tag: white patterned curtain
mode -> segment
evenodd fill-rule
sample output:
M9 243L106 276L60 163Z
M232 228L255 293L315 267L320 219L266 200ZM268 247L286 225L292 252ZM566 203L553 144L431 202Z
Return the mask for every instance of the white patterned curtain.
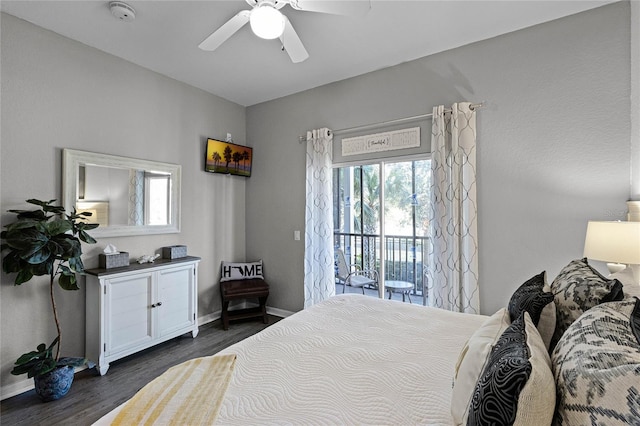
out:
M144 170L136 170L132 169L129 173L129 216L128 225L144 225L144 203L145 199L144 188L145 181L144 180Z
M428 275L428 297L429 305L454 311L479 314L477 214L476 181L476 117L468 102L452 104L451 112L445 110L444 106L435 106L433 112L431 150L432 158L431 210L430 215L430 245Z
M307 132L305 233L304 278L305 308L327 299L335 294L333 232L332 183L332 133L327 127Z

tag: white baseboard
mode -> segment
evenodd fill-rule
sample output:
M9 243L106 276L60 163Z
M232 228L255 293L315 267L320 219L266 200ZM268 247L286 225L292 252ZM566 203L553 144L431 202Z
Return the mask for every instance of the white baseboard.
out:
M28 378L9 385L3 386L0 389L0 401L34 389L33 379ZM221 318L221 311L217 311L198 318L198 322L199 326L207 324ZM276 308L267 307L267 312L268 314L284 318L290 316L295 312L292 312ZM75 369L76 373L87 368L88 367L84 366ZM247 303L245 302L245 307L251 307L255 304ZM255 306L259 306L256 303Z
M284 310L277 308L267 307L267 313L276 316L283 318L289 317L295 313L290 311Z
M280 309L267 306L266 309L268 314L276 316L283 318L285 318L294 314L295 312ZM254 302L246 302L237 306L244 308L258 307L260 305Z
M212 313L198 318L198 325L201 326L212 322L217 320L221 318L221 311L217 311ZM283 318L293 315L295 312L280 309L267 306L267 313L271 315L277 316ZM247 308L260 306L256 303L253 303L244 301L246 302L235 305L234 304L234 308Z
M0 391L0 400L6 399L34 389L34 383L33 378L27 378L15 383L9 385L3 386ZM75 371L74 374L81 371L87 369L87 365L79 367L75 367Z
M0 395L0 399L3 400L20 394L28 391L34 389L33 378L30 379L26 379L19 382L14 383L10 385L3 386Z
M221 318L221 311L217 311L212 313L198 318L198 325L201 326L212 322Z

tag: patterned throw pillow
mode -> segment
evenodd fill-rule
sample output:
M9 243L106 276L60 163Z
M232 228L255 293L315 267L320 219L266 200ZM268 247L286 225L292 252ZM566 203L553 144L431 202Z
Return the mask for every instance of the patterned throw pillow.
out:
M556 307L556 329L551 344L550 351L555 345L567 328L584 312L601 303L623 300L624 296L621 283L617 280L610 280L606 278L588 264L586 258L572 261L562 269L551 285L551 290L554 295L554 300Z
M260 279L264 279L262 269L262 260L246 263L236 263L223 261L221 267L221 275L220 282L223 282L233 280Z
M466 425L468 410L473 392L491 350L500 337L511 323L507 309L503 307L486 320L472 335L461 352L456 366L451 401L451 413L455 425Z
M551 425L555 403L555 391L549 356L541 337L527 312L523 312L521 316L513 321L494 346L480 378L476 385L469 410L468 425Z
M508 307L510 318L512 322L517 318L521 316L522 312L528 312L535 325L538 326L541 314L543 310L549 303L553 302L554 298L553 294L543 291L546 284L546 272L545 271L524 282L513 294L509 302Z
M640 425L640 299L633 297L623 301L602 304L587 311L568 328L558 343L552 354L552 362L556 384L558 404L553 423L560 425Z

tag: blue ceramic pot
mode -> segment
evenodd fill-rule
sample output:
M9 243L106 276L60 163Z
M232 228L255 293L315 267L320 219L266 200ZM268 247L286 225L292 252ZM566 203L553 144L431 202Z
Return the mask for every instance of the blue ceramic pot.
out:
M35 389L36 393L42 401L46 402L56 400L66 395L70 389L74 378L74 368L70 366L66 366L54 369L50 372L40 376L34 377Z

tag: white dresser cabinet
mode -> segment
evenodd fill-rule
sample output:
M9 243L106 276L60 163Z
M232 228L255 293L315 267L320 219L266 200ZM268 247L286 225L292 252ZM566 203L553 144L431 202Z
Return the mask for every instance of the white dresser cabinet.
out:
M86 270L86 357L97 364L97 368L101 375L106 374L110 362L121 358L162 342L189 332L194 338L198 335L197 312L197 269L200 258L190 256L173 260L161 259L152 264L132 264L127 267L108 269L96 269Z

